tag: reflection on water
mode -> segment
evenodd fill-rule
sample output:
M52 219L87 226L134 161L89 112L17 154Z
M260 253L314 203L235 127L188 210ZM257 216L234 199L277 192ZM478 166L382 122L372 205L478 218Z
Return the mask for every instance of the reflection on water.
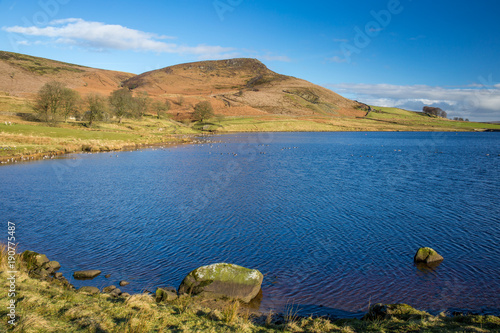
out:
M103 273L91 282L99 288L126 280L132 282L121 290L127 292L154 291L156 286L178 287L184 276L196 267L219 262L228 262L260 270L264 275L262 309L283 310L288 303L300 306L303 313L358 315L367 309L368 304L404 302L422 309L438 311L454 308L500 313L500 217L498 194L500 190L500 133L277 133L228 135L209 138L206 144L128 152L77 155L75 159L43 161L0 168L0 211L4 219L18 222L20 248L38 251L61 263L64 275L77 286L90 283L70 279L75 270L100 269ZM430 246L444 256L444 261L433 269L423 269L413 263L413 255L420 246Z

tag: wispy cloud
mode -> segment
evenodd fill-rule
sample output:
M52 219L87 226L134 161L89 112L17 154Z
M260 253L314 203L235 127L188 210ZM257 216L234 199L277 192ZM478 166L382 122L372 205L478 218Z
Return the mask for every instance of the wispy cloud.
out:
M280 55L264 54L266 55L256 56L259 58L266 61L274 61L287 62L291 62L291 59L287 56Z
M85 48L97 50L123 50L150 51L164 53L187 54L195 55L205 58L220 58L235 52L235 48L209 45L198 45L194 46L184 45L165 41L176 39L174 37L145 32L129 28L119 25L114 25L97 22L88 21L78 18L65 19L52 21L48 26L44 27L31 26L27 27L16 26L8 27L3 27L2 30L12 33L16 33L28 36L47 38L54 43L79 46Z
M325 59L330 62L339 63L346 63L347 61L347 59L337 56L335 56L333 57Z
M343 83L341 84L330 84L326 86L337 92L364 102L373 105L392 107L399 107L411 110L421 110L423 106L427 105L440 107L449 113L449 116L461 116L481 121L496 120L500 119L500 84L474 84L474 87L448 88L423 85L409 85L405 86L401 85L381 84L357 84Z

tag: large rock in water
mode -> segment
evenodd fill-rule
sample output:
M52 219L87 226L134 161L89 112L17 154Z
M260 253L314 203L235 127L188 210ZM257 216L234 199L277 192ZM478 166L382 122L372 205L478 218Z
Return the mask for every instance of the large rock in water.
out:
M263 279L262 273L254 269L250 269L236 265L224 263L212 264L214 265L205 266L195 269L186 276L179 287L179 294L186 293L193 295L199 295L205 297L210 297L219 298L224 297L241 300L248 304L253 298L257 296L260 290Z
M428 247L421 247L417 252L414 258L415 263L422 263L429 264L438 263L444 260L444 258L440 255L433 249Z

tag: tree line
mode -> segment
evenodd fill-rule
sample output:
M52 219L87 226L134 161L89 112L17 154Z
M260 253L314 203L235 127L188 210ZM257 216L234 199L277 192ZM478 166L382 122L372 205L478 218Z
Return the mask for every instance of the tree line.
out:
M153 101L149 96L147 92L140 92L134 95L128 88L121 88L113 91L108 98L103 95L98 93L91 93L82 98L78 92L67 87L61 82L54 81L45 84L38 92L34 101L33 108L40 120L50 123L62 121L67 121L70 116L74 116L76 119L87 121L90 127L94 122L108 120L114 115L121 124L123 118L141 118L150 110L154 111L158 119L171 108L169 100L161 101Z

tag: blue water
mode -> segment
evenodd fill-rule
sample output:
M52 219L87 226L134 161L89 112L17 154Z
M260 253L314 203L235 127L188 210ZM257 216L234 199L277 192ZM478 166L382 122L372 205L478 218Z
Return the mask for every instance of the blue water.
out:
M303 311L324 314L359 315L375 302L405 303L434 312L457 309L500 314L500 133L275 133L224 135L205 138L206 143L140 151L71 155L67 158L0 167L0 215L5 223L16 221L20 249L35 250L62 264L62 272L75 286L92 285L103 287L125 279L132 283L121 290L129 292L154 291L156 286L178 286L185 275L196 267L217 262L228 262L259 269L264 275L262 309L280 311L288 304L299 306ZM433 270L422 270L413 265L413 255L420 246L431 246L444 256L444 262ZM100 269L104 273L93 281L74 281L71 272L82 269Z

